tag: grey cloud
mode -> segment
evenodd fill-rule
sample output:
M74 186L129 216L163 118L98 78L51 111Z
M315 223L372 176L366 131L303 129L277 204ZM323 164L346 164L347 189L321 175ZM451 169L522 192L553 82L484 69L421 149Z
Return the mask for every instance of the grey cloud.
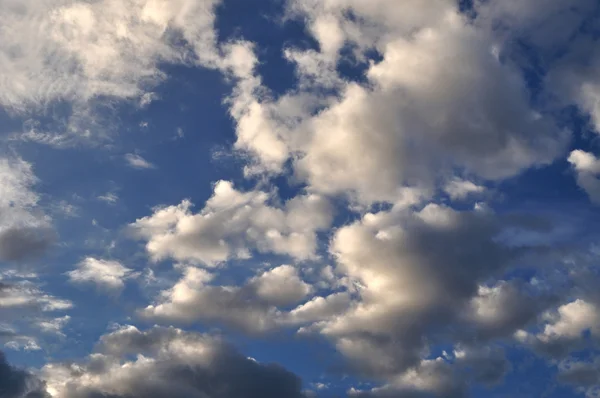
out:
M0 397L5 398L50 398L49 394L45 391L44 384L36 377L24 370L18 369L12 366L8 363L4 354L0 350Z
M294 267L285 265L258 274L240 286L226 286L214 285L210 283L214 275L195 267L188 267L183 270L183 276L172 288L161 293L156 303L147 307L141 311L141 315L150 319L159 319L187 323L199 321L208 322L212 321L250 332L266 332L274 329L283 322L283 313L277 308L294 304L305 298L311 291L311 287L299 278L297 271Z
M559 373L557 377L559 382L570 385L574 387L585 394L586 397L591 398L597 397L600 392L600 358L593 358L587 361L582 360L570 359L565 360L559 363Z
M43 369L49 386L59 391L58 398L94 398L98 397L127 398L276 398L304 398L301 379L278 365L260 363L245 357L217 338L172 328L155 327L145 332L132 327L124 327L102 338L98 353L89 357L88 361L78 364L50 364ZM144 354L146 359L126 362L127 354ZM64 382L61 375L67 375L68 381ZM86 375L100 376L90 380Z
M17 262L35 258L40 256L56 241L56 236L53 230L46 228L11 227L0 232L0 261Z

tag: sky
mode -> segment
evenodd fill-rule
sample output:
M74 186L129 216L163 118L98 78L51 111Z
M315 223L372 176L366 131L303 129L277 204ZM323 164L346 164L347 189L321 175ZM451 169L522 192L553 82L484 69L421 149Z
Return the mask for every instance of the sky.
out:
M587 0L0 0L0 398L600 398L600 80L600 2Z

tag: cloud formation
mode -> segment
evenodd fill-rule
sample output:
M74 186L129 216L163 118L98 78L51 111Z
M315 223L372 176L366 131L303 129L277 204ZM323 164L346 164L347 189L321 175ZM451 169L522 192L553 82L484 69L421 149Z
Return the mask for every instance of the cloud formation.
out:
M50 397L45 390L44 384L41 381L31 374L24 370L18 369L10 365L7 361L4 354L0 350L0 395L4 398L48 398Z
M125 267L117 261L105 260L88 257L77 264L77 268L67 273L70 282L77 284L94 284L98 289L107 291L110 293L117 294L121 292L125 286L124 281L135 276L132 270Z
M278 199L271 193L260 191L243 192L236 190L231 182L219 181L214 186L213 195L200 212L195 214L191 211L192 203L187 200L176 206L157 208L153 215L138 220L130 226L134 235L146 241L146 250L155 261L170 258L180 261L191 261L210 266L214 266L227 260L239 258L249 258L253 252L284 254L300 260L315 258L317 246L317 232L328 227L332 221L332 209L325 198L314 194L301 195L288 201L282 207L271 203Z
M31 164L17 157L0 157L0 262L19 262L37 257L43 253L54 241L56 237L49 219L38 206L39 196L33 189L37 179L33 172L33 168Z
M185 397L238 398L300 398L305 397L301 390L301 382L298 377L279 366L259 363L242 355L216 337L183 331L179 329L155 327L146 331L141 331L132 326L124 326L119 329L102 337L100 343L100 351L89 356L84 363L48 364L42 372L47 381L49 391L53 397L64 398L121 397L181 398ZM137 355L137 359L126 359L131 354Z

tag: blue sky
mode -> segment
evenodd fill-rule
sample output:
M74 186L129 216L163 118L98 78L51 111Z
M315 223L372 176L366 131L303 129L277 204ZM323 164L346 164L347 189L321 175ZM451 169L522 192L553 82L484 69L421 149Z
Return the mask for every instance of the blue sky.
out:
M419 0L0 0L0 397L121 398L467 397L600 397L600 243L600 158L597 139L600 128L600 8L595 0Z

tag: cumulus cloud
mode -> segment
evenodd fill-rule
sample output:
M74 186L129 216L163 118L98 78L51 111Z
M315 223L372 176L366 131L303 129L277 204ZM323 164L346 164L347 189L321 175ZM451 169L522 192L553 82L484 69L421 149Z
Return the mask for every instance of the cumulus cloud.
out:
M19 158L11 157L0 157L0 261L9 262L18 262L39 256L55 241L55 234L51 226L50 219L38 208L39 196L32 188L37 181L31 164Z
M337 87L338 95L328 97L312 85L272 100L262 94L260 78L254 75L243 79L233 100L232 113L237 121L237 147L253 154L257 164L250 166L253 171L282 172L286 161L291 158L296 176L308 182L310 188L326 194L350 194L365 203L395 200L400 189L406 184L431 189L439 178L449 177L438 171L457 166L481 178L494 180L512 176L529 167L551 163L564 151L568 136L555 126L552 120L536 111L530 106L528 90L517 69L499 60L492 39L468 23L448 1L432 1L402 3L380 1L368 5L351 0L318 2L298 0L290 2L294 15L300 14L309 21L309 29L321 46L321 52L308 51L293 60L327 55L335 65L343 45L355 45L356 57L366 57L367 51L375 48L381 53L382 61L371 63L364 75L368 83L347 82ZM303 65L299 63L297 71L303 76ZM381 9L395 9L382 14Z
M351 395L391 397L467 396L471 383L496 384L511 367L491 341L508 338L561 361L559 379L582 387L590 397L596 392L598 364L569 364L564 357L600 336L598 297L578 289L543 289L539 281L507 276L521 260L535 262L537 255L571 249L551 248L536 220L494 214L485 203L461 210L439 204L448 196L453 204L482 196L487 188L531 168L547 165L565 154L570 135L551 118L555 108L574 103L589 115L597 130L600 124L599 53L591 48L598 38L585 37L584 20L597 6L593 0L540 0L472 1L470 12L460 13L454 0L287 0L287 17L303 20L316 45L310 49L283 48L283 55L295 68L297 85L284 93L270 93L259 74L259 46L243 41L219 43L214 26L218 0L43 0L0 0L0 105L16 116L43 113L59 102L72 112L66 131L92 135L95 104L108 100L129 100L143 108L159 97L152 90L167 77L161 64L196 65L220 70L234 89L225 102L235 127L234 149L244 154L246 176L260 181L258 188L243 190L228 181L218 181L209 200L197 211L189 200L159 208L128 226L153 261L174 260L183 275L138 313L155 321L227 325L249 332L265 332L280 328L297 328L299 333L320 335L331 341L352 367L384 383L375 389L351 390ZM99 350L80 363L46 365L49 392L55 397L302 397L300 381L288 372L247 359L216 338L159 326L144 332L125 326L101 339ZM39 209L31 165L20 159L0 159L0 261L18 261L43 252L53 240L50 221ZM89 257L67 274L72 282L90 284L118 294L135 274L121 263ZM27 309L42 314L70 308L72 304L42 292L36 284L0 284L0 312ZM286 265L264 269L238 285L221 283L219 271L228 261L273 255L286 256ZM579 185L593 201L600 203L600 161L591 153L578 149L568 155ZM546 69L539 89L522 75L528 66L514 43L527 43ZM275 189L264 188L282 175L301 185L300 194L282 203ZM298 267L321 260L326 245L334 265L314 283ZM70 318L47 314L34 322L42 332L60 335ZM20 138L60 146L64 141L31 123ZM13 348L34 347L35 340L15 329L3 328L0 334ZM151 169L156 165L131 152L123 158L130 168ZM333 203L346 205L350 198L347 220L333 220ZM436 359L430 352L438 344L449 344L454 350ZM96 198L112 205L119 197L110 192ZM357 69L348 75L340 71L344 61Z
M319 195L312 194L302 195L288 201L282 206L270 205L277 198L272 194L261 191L242 192L235 189L232 183L227 181L220 181L215 184L213 196L207 201L204 209L197 213L191 212L192 203L186 200L179 205L160 208L156 209L153 215L138 220L130 226L135 236L147 241L146 248L149 255L155 260L161 260L169 257L180 261L192 261L211 266L221 263L229 259L248 258L254 250L263 253L285 254L300 260L315 258L317 246L317 231L327 228L332 221L332 210L327 200Z
M538 333L532 333L522 330L516 331L516 338L526 344L551 357L562 358L576 350L589 348L589 343L584 336L588 332L593 341L600 342L600 311L596 303L586 301L582 299L576 299L576 300L559 306L555 311L548 311L545 315L546 319L542 326L542 331Z
M188 267L183 270L183 276L172 288L162 292L157 303L144 309L141 313L144 317L187 323L198 321L220 323L252 332L267 332L285 324L293 324L278 307L287 307L299 302L312 292L312 287L303 281L294 267L283 265L261 273L249 279L242 286L225 286L211 283L216 275L195 267ZM301 315L296 315L292 317L297 321Z
M312 290L311 286L301 280L295 267L287 265L284 265L268 271L252 279L249 283L256 289L256 293L260 299L264 300L277 306L284 306L296 303L308 295Z
M517 220L504 220L481 208L471 211L458 211L438 205L431 204L418 211L407 209L366 214L361 220L336 230L329 249L337 261L338 273L345 276L357 289L359 298L342 313L314 324L310 330L320 333L332 340L339 351L350 359L361 371L379 376L399 374L419 362L425 349L437 339L451 338L455 341L471 340L473 331L477 331L479 340L489 339L494 331L507 336L536 316L536 309L524 310L517 306L502 308L503 314L495 308L491 298L482 299L481 282L500 273L521 256L531 251L528 247L515 248L504 245L495 237L512 222L523 223ZM479 315L474 318L465 317L465 312L471 315L478 311ZM479 307L473 308L473 299Z
M121 292L125 286L125 280L136 276L131 269L125 267L117 261L98 259L92 257L88 257L77 264L77 269L67 272L70 282L77 284L95 284L100 290L105 290L111 293L117 294Z
M573 150L568 158L576 173L577 184L587 193L591 201L598 204L600 203L600 160L590 153L582 150Z
M63 398L106 397L150 397L154 398L203 397L238 398L277 398L281 397L298 398L305 397L301 390L302 383L297 376L276 365L260 363L245 357L216 337L183 331L179 329L155 327L146 331L141 331L132 326L126 326L100 338L100 351L89 356L85 362L68 364L50 364L45 366L42 373L47 382L47 388L53 397ZM134 354L136 359L128 359Z

